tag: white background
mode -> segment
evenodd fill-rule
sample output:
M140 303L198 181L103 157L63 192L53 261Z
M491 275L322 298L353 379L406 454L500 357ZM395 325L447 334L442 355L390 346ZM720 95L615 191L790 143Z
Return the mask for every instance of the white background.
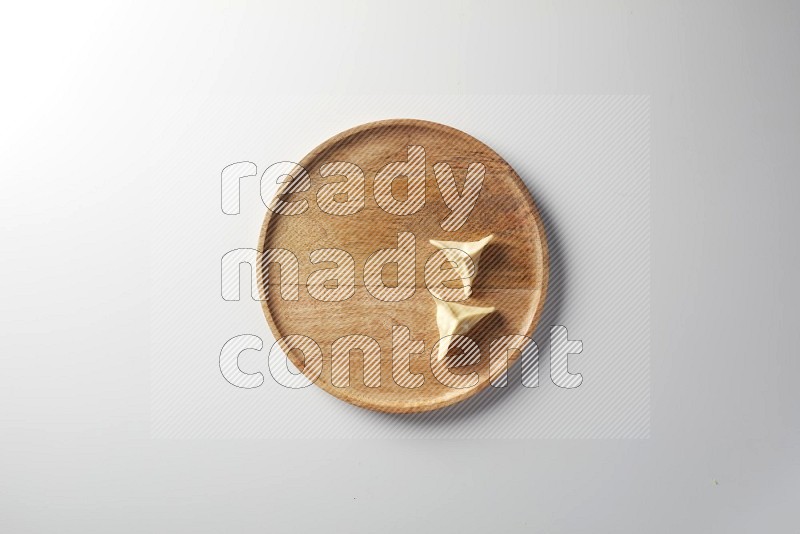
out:
M10 532L271 531L375 531L740 532L796 530L800 444L797 389L798 247L796 239L800 121L799 7L789 2L538 3L524 8L488 3L301 5L287 1L278 5L173 4L13 5L0 18L2 203L3 242L0 401L0 530ZM271 127L264 105L294 93L309 95L464 94L649 94L652 98L652 322L650 439L631 441L424 441L152 440L150 412L150 246L154 182L173 181L177 189L205 183L207 176L186 176L192 156L214 150L221 137ZM236 154L218 153L223 164L264 152L259 135L244 136ZM348 126L371 119L354 108Z

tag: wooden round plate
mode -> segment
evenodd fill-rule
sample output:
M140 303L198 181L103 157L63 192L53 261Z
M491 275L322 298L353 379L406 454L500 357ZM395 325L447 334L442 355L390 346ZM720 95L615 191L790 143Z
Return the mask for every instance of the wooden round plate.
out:
M313 150L299 162L310 178L310 187L304 191L287 193L292 182L283 183L276 197L287 202L306 200L308 206L301 214L289 215L267 211L260 235L258 250L281 249L293 252L299 264L299 289L297 300L281 298L280 286L286 276L284 267L267 266L263 258L258 272L270 274L259 278L264 313L276 340L291 335L307 336L316 342L322 352L322 368L307 369L302 350L290 349L287 354L294 365L327 392L347 402L370 409L396 413L430 411L459 402L486 388L490 384L489 349L491 341L511 333L531 337L544 304L548 273L547 250L544 227L529 191L509 164L483 143L454 128L426 121L399 119L365 124L340 133ZM438 339L435 301L425 284L425 262L436 250L428 240L475 241L491 234L495 237L482 254L471 297L462 303L473 306L493 306L498 309L466 334L479 345L479 362L449 369L454 374L478 373L477 385L463 389L442 385L431 369L431 352ZM409 231L415 235L415 290L410 298L397 302L385 302L371 295L364 286L364 264L376 250L398 248L398 234ZM413 214L399 215L384 211L374 197L374 176L389 163L409 161L409 146L424 147L425 183L425 205ZM444 231L442 223L452 211L443 200L433 167L442 161L449 164L461 192L469 165L477 162L486 166L482 190L465 224L455 231ZM355 292L341 302L324 302L313 297L306 286L310 274L321 269L336 267L337 263L312 263L309 254L317 249L342 249L355 260ZM320 168L330 162L347 162L357 165L365 176L363 209L346 216L327 213L320 209L317 195L322 186L345 179L332 174L323 179ZM380 347L380 387L369 387L365 384L363 352L350 351L349 386L339 387L332 382L331 346L338 339L355 333L376 339ZM423 375L424 384L413 388L400 386L393 377L392 327L407 326L412 339L424 341L424 352L410 355L410 372ZM392 195L398 202L408 198L408 179L398 178L392 183ZM397 268L382 271L386 286L397 284ZM511 351L509 365L519 356L519 351ZM353 200L346 195L335 200L341 202Z

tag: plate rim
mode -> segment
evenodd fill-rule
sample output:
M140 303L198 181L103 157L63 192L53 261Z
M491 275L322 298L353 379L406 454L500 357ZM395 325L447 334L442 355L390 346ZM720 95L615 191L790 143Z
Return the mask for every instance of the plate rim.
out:
M342 131L322 142L299 160L300 162L313 160L339 143L351 137L377 128L394 127L421 127L444 132L450 135L463 136L478 142L510 169L512 182L519 191L536 224L542 256L541 294L525 335L533 341L532 336L539 324L545 305L549 280L549 253L545 225L531 192L513 167L491 147L479 139L454 127L427 120L407 118L396 118L367 122ZM476 386L463 389L461 394L430 403L388 405L363 399L356 395L346 396L341 395L349 388L338 388L328 383L314 380L313 384L337 399L355 406L383 413L417 413L433 411L462 402L478 394L487 388L492 382L489 376L479 382ZM276 344L283 336L274 321L264 289L261 262L269 226L275 213L267 207L258 237L257 282L259 294L261 298L261 307ZM508 357L506 374L509 372L528 342L521 349ZM291 183L287 182L279 186L273 198L281 194ZM301 362L291 355L286 355L299 370Z

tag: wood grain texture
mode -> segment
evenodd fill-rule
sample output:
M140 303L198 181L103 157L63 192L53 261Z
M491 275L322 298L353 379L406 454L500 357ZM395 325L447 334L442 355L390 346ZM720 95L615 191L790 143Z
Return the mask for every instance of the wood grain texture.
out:
M397 119L366 124L344 132L323 143L299 162L309 173L312 185L308 191L287 195L286 200L307 200L310 206L304 214L289 216L267 212L259 239L258 250L281 248L292 251L299 260L300 297L297 301L282 300L278 294L279 270L271 266L269 289L260 276L263 312L276 339L296 333L313 338L323 351L323 372L315 384L337 397L358 406L386 412L418 412L440 408L468 398L489 385L489 347L491 340L510 334L532 335L544 304L548 275L547 248L543 224L529 192L512 168L490 148L465 133L443 125L419 120ZM474 241L492 233L496 236L483 253L472 296L463 304L496 307L498 311L485 319L467 334L481 347L481 361L472 365L450 369L456 375L476 371L480 376L477 386L458 390L442 385L431 371L430 354L438 338L434 300L425 285L425 260L437 250L427 240ZM376 250L396 247L399 232L412 232L416 238L416 290L410 299L399 302L382 302L368 293L363 282L364 263ZM412 215L394 215L381 210L373 196L374 175L389 163L407 160L409 144L425 147L426 190L424 207ZM341 177L322 178L318 170L323 164L338 161L357 164L366 176L366 203L362 211L346 216L327 215L316 204L317 190L324 184L340 181ZM355 260L355 294L344 302L322 302L311 297L304 284L312 272L335 264L311 264L308 253L319 248L345 249ZM453 232L444 231L440 224L451 211L444 203L433 172L434 163L449 162L459 187L463 187L468 166L475 161L487 167L482 192L465 225ZM339 388L331 383L331 345L337 338L353 334L369 335L381 346L381 387L367 388L363 379L363 356L359 350L351 353L349 387ZM424 340L425 352L411 356L411 371L424 375L424 385L413 389L401 387L392 379L392 328L395 324L409 327L413 340ZM294 349L288 355L295 366L304 370L303 357ZM396 180L395 197L402 199L403 180ZM384 281L392 284L392 269L386 269ZM510 355L510 365L520 352Z

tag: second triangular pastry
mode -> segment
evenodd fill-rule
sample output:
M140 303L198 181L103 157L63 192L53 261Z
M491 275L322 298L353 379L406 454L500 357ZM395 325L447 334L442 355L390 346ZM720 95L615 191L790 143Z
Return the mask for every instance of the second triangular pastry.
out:
M481 307L469 306L453 302L447 302L436 299L437 311L436 315L440 341L437 356L437 360L441 360L447 354L450 344L452 338L442 341L443 337L455 335L463 335L482 319L496 310L494 307Z

